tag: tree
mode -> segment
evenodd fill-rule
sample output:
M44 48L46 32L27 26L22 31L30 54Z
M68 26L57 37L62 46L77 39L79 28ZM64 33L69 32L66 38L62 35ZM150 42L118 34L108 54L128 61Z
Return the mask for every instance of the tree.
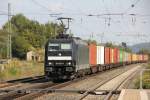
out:
M13 16L10 21L11 23L11 33L10 33L12 37L12 44L13 50L12 48L13 56L21 58L23 58L25 57L25 53L29 50L30 46L32 48L43 48L45 44L48 39L56 37L57 34L63 32L64 26L65 25L60 25L55 23L49 22L45 24L41 24L37 21L31 20L26 17L25 16L21 14L16 14L18 15ZM8 22L5 22L7 23L3 26L3 30L7 31L9 27L8 24ZM0 38L3 38L1 35ZM26 44L23 44L24 43Z
M13 43L12 47L13 46L12 48L14 49L12 49L13 53L13 56L18 57L22 59L26 57L26 53L30 50L31 50L32 46L27 42L29 41L26 41L23 37L19 36L13 39L14 40Z
M127 47L123 49L127 52L128 52L132 53L132 49Z
M0 58L6 58L7 56L7 49L8 37L8 33L5 31L4 30L0 30Z
M114 48L116 46L114 45L110 42L108 42L104 45L107 47Z
M94 40L89 39L88 41L87 39L87 43L92 44L90 43L94 44L97 44L97 42L98 41Z
M142 48L142 49L139 50L138 54L150 54L150 50Z

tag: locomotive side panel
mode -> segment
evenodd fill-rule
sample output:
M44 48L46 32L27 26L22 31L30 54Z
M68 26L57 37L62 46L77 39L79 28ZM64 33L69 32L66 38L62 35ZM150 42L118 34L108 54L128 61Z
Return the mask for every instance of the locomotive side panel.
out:
M76 60L75 58L76 64L76 72L78 70L89 69L89 49L87 45L82 43L78 43L77 45L76 43L76 49L74 50L76 55Z

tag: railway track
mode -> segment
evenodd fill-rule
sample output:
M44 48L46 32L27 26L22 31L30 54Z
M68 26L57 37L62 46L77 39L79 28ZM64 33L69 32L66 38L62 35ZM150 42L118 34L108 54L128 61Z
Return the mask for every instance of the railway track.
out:
M21 96L23 96L29 93L24 92L24 93L19 90L25 91L23 90L28 89L37 89L35 88L41 89L47 87L49 87L55 85L54 83L50 82L46 82L44 83L40 83L35 85L33 84L28 86L22 87L21 88L8 91L9 92L0 96L0 100L10 100L17 98ZM8 90L9 90L9 89L8 88ZM11 98L12 99L10 99L10 98Z
M24 95L19 96L14 100L21 100L19 99L24 100L32 100L34 98L40 97L41 96L48 92L53 92L50 90L52 90L56 91L54 90L59 89L67 86L74 83L78 82L82 80L82 81L85 80L90 77L96 76L98 74L91 74L93 75L88 75L84 77L79 78L69 81L62 83L58 84L60 83L54 84L52 86L45 88L41 88L45 91L43 92L36 92L38 91L39 87L38 89L29 89L29 92L30 91L34 90L32 91L37 90L37 91L36 91L33 93L26 94ZM101 72L104 73L106 72ZM27 90L28 92L28 89L26 89ZM108 71L110 71L109 69ZM101 74L100 72L99 74ZM48 91L49 90L51 91Z
M138 68L134 68L134 70L133 68L127 76L127 72L125 72L121 74L115 76L110 79L106 80L102 83L98 84L93 88L92 88L87 91L81 96L80 96L78 100L90 100L91 98L103 100L110 100L113 94L116 94L114 93L118 94L120 91L119 87L125 82L135 75L138 71L139 72L140 71L136 69ZM93 96L89 94L91 90L92 91L99 91L102 90L104 91L98 92L98 94L100 93L100 95L93 97L91 97ZM122 80L118 81L117 80L121 79L122 77ZM107 90L108 91L105 91L103 90ZM94 93L97 94L96 92Z
M2 88L6 88L17 85L21 83L33 82L37 82L36 81L44 79L44 76L34 76L36 77L31 77L19 79L7 81L5 82L0 82L0 90Z
M123 67L126 69L122 70L121 69L117 71L116 70L113 72L105 73L104 75L102 74L99 76L97 76L91 79L92 80L87 80L88 84L85 82L86 80L83 82L78 82L78 84L76 83L70 85L72 86L67 86L62 88L51 90L51 91L55 93L46 94L41 97L38 97L37 100L44 100L42 99L47 100L51 99L58 100L83 100L81 99L86 100L103 100L106 95L110 93L109 92L113 89L112 88L108 89L98 89L102 86L106 84L111 80L116 79L114 78L118 77L124 73L126 73L127 70L130 70L135 67L129 68L132 66L128 66L128 69L127 67ZM113 91L113 93L119 93L120 91L121 90ZM90 83L94 83L95 85L92 84L88 85L89 82ZM100 96L101 97L103 97L103 99L99 99ZM97 81L95 82L94 79L99 81ZM78 86L80 83L80 87ZM98 98L95 98L95 97L99 97ZM103 79L100 78L103 77ZM110 77L105 77L108 76ZM81 88L84 87L86 88ZM101 94L96 94L99 93ZM93 96L92 98L90 97Z
M21 100L19 99L24 100L29 100L35 98L44 94L44 92L40 93L39 92L31 93L29 91L41 89L48 89L46 90L53 89L58 89L66 86L71 84L75 82L77 82L81 80L88 78L86 77L82 77L84 78L80 78L70 81L69 81L62 83L58 83L48 82L36 85L37 86L33 86L25 88L19 89L15 89L14 91L12 90L13 91L9 90L11 91L7 94L2 96L0 96L0 100L7 100L5 99L9 100L9 98L15 99L17 100ZM93 74L92 76L94 76Z
M71 93L74 93L72 94L71 95L75 96L77 100L81 100L87 98L91 93L95 93L97 91L97 92L101 92L103 91L102 90L94 90L105 84L112 79L120 75L126 71L132 68L128 67L123 67L121 68L116 68L115 70L111 69L113 70L108 70L108 71L93 75L84 77L83 78L75 79L75 80L62 83L56 83L48 82L40 84L37 85L33 87L33 86L25 88L20 89L13 91L10 92L4 96L0 96L0 99L5 100L11 98L18 100L31 100L35 98L39 98L39 97L44 95L48 93L50 93L50 94L58 96L57 91L58 93L60 92L64 92L62 93L70 92L67 95L70 95L70 94ZM71 89L69 86L74 86L71 84L77 84L79 83L80 85L80 81L85 82L83 81L88 81L89 78L93 78L93 76L95 80L99 79L100 78L96 76L98 75L101 76L100 79L103 75L104 73L105 77L96 83L93 82L93 84L98 84L96 85L92 88L88 88L82 89L83 88L75 89ZM114 77L108 78L104 78L108 75L109 75ZM108 91L104 90L103 92L105 92L109 93L111 91ZM113 75L114 74L117 72L118 69L119 74ZM21 89L22 91L19 93L18 93ZM79 93L83 93L84 94L79 94ZM110 72L113 71L115 72ZM67 87L68 85L68 88L65 87ZM22 92L25 91L24 93ZM57 93L52 93L55 92ZM84 82L83 84L85 84ZM89 87L91 87L90 85ZM112 74L109 74L110 73Z
M42 79L45 77L43 76L36 76L34 77L30 77L19 79L7 81L7 83L22 83L29 82L37 80Z
M58 83L48 82L35 85L21 88L19 89L13 89L15 90L10 89L4 90L6 89L1 89L2 92L7 92L8 90L8 93L4 95L0 96L0 100L9 100L10 98L13 99L17 98L19 99L23 98L21 99L23 100L24 97L25 99L26 100L28 98L32 99L32 97L34 98L38 96L43 95L43 93L29 93L30 90L41 89L51 89L65 87L65 86L70 84L84 79L88 77L82 77L84 78L75 79L75 80L62 83ZM33 81L41 79L39 78L33 78L36 80L26 79L28 80L22 79L24 80L20 79L22 80L13 80L13 82L18 83L19 81L24 82L26 83L30 81L30 82ZM96 74L92 75L93 76Z
M31 83L35 83L40 84L40 82L42 82L46 81L44 76L34 76L36 77L31 77L20 79L7 81L5 82L1 82L0 87L0 100L3 99L5 99L5 100L8 99L9 99L14 96L16 96L18 91L15 89L22 89L26 87L27 89L27 87L31 87L33 84ZM4 98L7 97L5 98L7 99Z
M113 95L113 91L117 91L122 84L126 81L129 80L130 77L134 77L134 75L138 72L140 71L138 70L132 73L132 74L127 77L122 81L115 87L110 91L109 92L105 98L103 99L106 100L110 100Z
M71 97L69 96L72 95L75 97L75 100L79 100L81 96L85 93L87 92L87 94L93 93L96 91L93 91L89 89L88 89L90 86L87 88L87 87L83 89L84 88L80 88L83 86L81 85L81 87L78 87L78 89L73 88L77 86L73 86L75 84L84 84L86 83L85 81L91 82L89 80L90 77L87 78L89 79L80 80L83 82L78 81L75 83L73 82L69 84L64 83L63 85L59 85L52 87L41 90L43 92L41 93L37 93L37 92L33 94L26 95L22 97L18 98L18 100L20 99L23 100L28 100L26 99L30 100L34 98L41 98L39 97L45 95L43 94L47 95L47 93L51 93L47 96L51 96L47 98L49 99L47 100L52 99L62 100L62 97L63 99L65 95L66 98L64 100L66 99L70 100L72 100L73 98ZM104 78L98 81L97 82L97 83L92 82L95 84L99 84L98 83L102 84L103 81L104 83L104 79L106 82L106 78L105 78L107 75L114 76L117 72L121 74L126 71L130 69L131 65L130 67L125 67L119 68L115 70L111 70L115 72L108 71L103 73L98 74L100 75L98 76L104 77ZM96 80L100 78L96 76L98 75L91 77L92 78ZM61 96L59 96L63 94L64 95L63 97ZM71 85L72 87L68 87ZM79 93L83 93L83 94L79 94ZM109 79L110 81L111 76ZM59 92L60 92L62 93L59 94ZM72 92L74 94L71 94ZM118 75L120 74L117 74L117 76ZM66 94L63 93L68 93ZM106 92L105 90L104 92ZM109 92L108 90L107 92ZM70 97L70 98L70 99L68 98ZM116 71L117 70L119 71ZM87 85L88 87L88 84ZM58 95L57 93L58 92Z

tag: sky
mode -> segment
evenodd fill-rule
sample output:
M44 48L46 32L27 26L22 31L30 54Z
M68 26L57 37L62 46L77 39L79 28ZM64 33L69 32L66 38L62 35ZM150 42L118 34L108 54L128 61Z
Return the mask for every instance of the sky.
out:
M7 14L8 7L8 3L12 4L11 5L11 11L12 15L14 15L20 13L24 14L26 17L30 19L39 21L40 23L55 22L59 23L56 19L59 17L69 17L73 18L72 22L70 24L70 31L75 34L73 35L76 36L80 37L83 39L90 39L97 40L97 42L111 42L116 44L120 44L121 42L125 42L128 44L126 45L131 45L143 42L150 42L150 10L150 0L0 0L0 29L6 23L7 19L7 15L1 15L3 14ZM58 15L53 16L49 14L56 14ZM91 15L93 16L88 16Z

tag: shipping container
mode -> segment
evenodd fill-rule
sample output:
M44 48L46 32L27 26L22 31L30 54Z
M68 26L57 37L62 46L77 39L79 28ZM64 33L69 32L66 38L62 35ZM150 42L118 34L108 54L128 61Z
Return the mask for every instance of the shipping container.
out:
M144 55L144 61L148 61L149 57L148 59L148 55Z
M137 61L137 55L136 54L132 54L132 60L133 62Z
M137 54L137 61L140 61L140 56L141 55Z
M133 53L131 53L131 62L133 62Z
M130 61L132 60L131 53L128 53L128 62L132 62Z
M144 54L142 54L142 61L144 61Z
M123 50L121 49L119 49L119 62L122 63L123 61Z
M128 62L128 53L127 51L125 57L126 55L126 62Z
M126 53L127 52L123 51L123 62L126 62Z
M105 48L105 64L110 64L110 48L106 47Z
M97 64L99 64L103 65L104 63L104 46L97 46Z
M114 49L110 48L110 63L114 63Z
M118 57L119 59L118 52L119 54L118 49L119 48L114 48L114 62L115 64L118 63Z
M145 55L143 53L143 61L147 60L145 59Z
M89 47L89 61L90 65L96 65L97 63L97 49L96 44L90 44Z
M138 56L139 55L135 54L135 61L138 61Z
M120 49L118 49L118 63L120 63Z
M142 53L140 56L140 61L142 61Z
M128 52L125 52L124 56L125 54L125 62L128 62Z
M123 53L123 62L127 62L128 58L128 55L126 51L122 51Z
M149 59L149 56L147 54L146 56L146 61L150 60Z
M141 61L141 54L138 54L138 61Z
M140 61L140 55L137 54L137 61Z

